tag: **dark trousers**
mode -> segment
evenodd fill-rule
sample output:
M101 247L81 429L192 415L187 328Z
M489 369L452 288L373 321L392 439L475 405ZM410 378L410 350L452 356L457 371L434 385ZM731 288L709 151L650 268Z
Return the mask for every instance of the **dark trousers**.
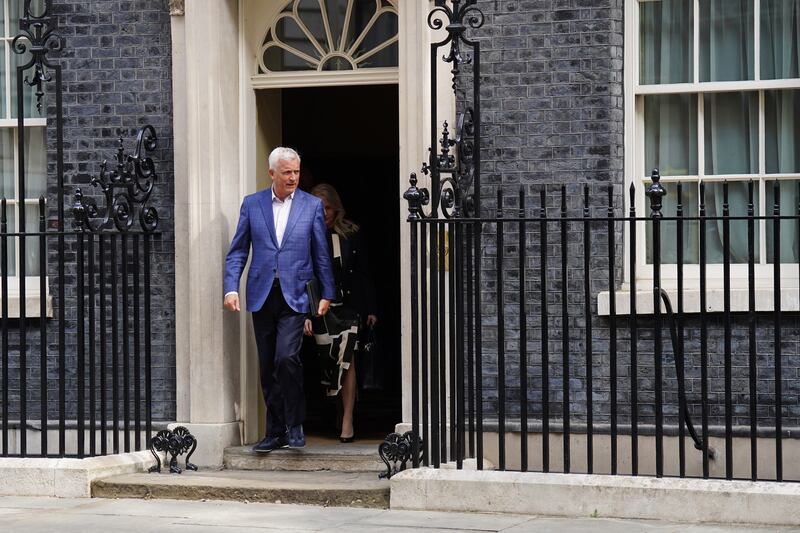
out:
M305 397L303 387L303 370L300 354L302 342L305 314L295 312L285 301L280 287L276 279L262 308L252 314L256 340L259 355L261 388L267 407L267 436L279 436L286 432L287 427L302 424L305 418Z

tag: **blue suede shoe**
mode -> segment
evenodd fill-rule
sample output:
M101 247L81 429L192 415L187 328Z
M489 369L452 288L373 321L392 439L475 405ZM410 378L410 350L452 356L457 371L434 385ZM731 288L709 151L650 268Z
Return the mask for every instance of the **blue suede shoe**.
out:
M252 451L260 453L268 453L277 449L284 449L289 447L285 434L280 436L272 437L267 436L258 443L253 446Z
M305 445L305 439L302 425L297 425L289 428L288 435L288 443L289 447L294 448L303 448Z

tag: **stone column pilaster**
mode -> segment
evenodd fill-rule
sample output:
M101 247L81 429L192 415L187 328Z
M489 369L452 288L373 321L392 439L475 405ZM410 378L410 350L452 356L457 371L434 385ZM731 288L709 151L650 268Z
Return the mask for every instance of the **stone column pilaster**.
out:
M224 260L236 223L243 192L240 182L239 140L238 4L237 0L193 0L185 4L181 1L170 1L172 18L175 160L176 276L177 351L176 355L177 413L178 424L188 426L199 442L195 463L206 466L221 465L223 448L240 442L239 415L239 380L241 317L222 309Z

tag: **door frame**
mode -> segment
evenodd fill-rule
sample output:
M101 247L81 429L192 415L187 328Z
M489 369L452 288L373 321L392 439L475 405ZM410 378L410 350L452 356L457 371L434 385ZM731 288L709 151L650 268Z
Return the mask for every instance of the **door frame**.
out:
M346 77L323 72L310 76L285 76L268 83L262 75L254 77L255 51L259 50L265 24L256 22L277 15L285 1L239 0L239 55L240 171L239 188L247 194L257 191L258 173L257 158L267 154L259 154L257 145L258 123L256 91L265 88L271 89L314 86L343 86L359 84L397 84L399 97L399 153L398 200L401 204L400 250L407 250L410 245L405 203L401 194L408 186L408 175L416 171L427 157L425 133L430 122L429 95L430 78L428 64L429 44L440 37L428 27L427 16L434 2L403 1L398 3L399 67L390 73L387 69L363 70L356 78L351 71ZM251 322L244 312L240 317L240 420L244 421L244 442L254 442L263 436L264 409L260 391L258 367ZM411 405L410 390L410 339L401 335L402 381L402 420L397 420L397 425L410 422ZM408 254L401 254L401 302L410 302L410 264ZM440 115L446 118L454 114L455 104L453 96L446 91L439 95ZM410 309L401 308L401 332L410 329ZM446 75L448 69L444 65L442 75ZM424 176L419 176L421 182L425 184Z

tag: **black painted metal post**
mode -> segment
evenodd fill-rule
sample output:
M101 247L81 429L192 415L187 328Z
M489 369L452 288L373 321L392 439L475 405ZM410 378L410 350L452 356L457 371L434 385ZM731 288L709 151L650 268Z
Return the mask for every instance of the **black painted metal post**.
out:
M638 335L636 282L637 270L636 219L635 196L635 187L632 182L629 191L629 259L630 281L630 358L631 416L631 475L638 475Z
M430 466L430 415L429 394L431 383L429 372L429 365L428 348L429 344L428 327L428 311L429 305L427 296L428 270L428 260L427 253L428 247L427 224L421 222L420 227L420 266L421 270L420 281L420 301L421 357L422 391L421 395L422 407L422 430L423 452L423 466Z
M112 445L113 453L117 454L120 450L120 438L119 434L120 422L119 387L119 327L118 282L117 243L117 235L112 233L110 237L111 259L111 285L112 345L111 356L112 354L112 410L113 426Z
M709 476L709 451L708 440L709 434L708 417L709 413L708 398L708 342L707 319L707 295L706 291L707 277L706 267L707 257L706 224L705 183L700 181L699 188L700 203L699 208L699 248L700 256L699 273L700 295L700 350L701 372L701 414L702 436L702 464L703 476L706 480Z
M468 436L468 453L471 458L475 458L475 405L474 350L474 332L476 325L474 319L474 295L475 289L473 281L473 247L474 239L472 222L468 222L466 226L465 247L466 288L467 300L467 359L466 363L467 377L467 414Z
M773 296L774 318L774 384L775 406L775 449L776 481L783 481L782 424L782 409L783 405L782 390L782 368L781 325L782 316L781 309L781 252L780 187L780 180L775 180L773 186L774 204L773 211L773 286L774 292Z
M684 241L683 237L684 225L684 213L682 199L682 182L677 183L676 229L677 282L678 298L676 324L678 339L678 345L673 347L676 364L678 387L678 438L679 460L679 477L685 477L686 471L685 429L687 406L685 400L685 370L683 358L685 353L684 348Z
M589 198L589 185L584 184L584 204L583 211L584 221L583 226L584 270L583 274L584 288L585 349L586 394L587 410L587 439L586 443L587 465L587 470L589 474L593 473L593 355L592 344L593 340L592 325L590 268L591 246L591 232Z
M40 195L39 202L39 280L40 302L39 314L40 336L40 420L41 430L40 451L42 456L46 457L48 453L48 393L47 334L47 283L46 252L47 248L46 239L45 198Z
M77 340L77 454L80 459L86 454L85 445L85 374L86 370L85 353L85 318L84 311L85 287L84 258L85 252L84 235L82 231L77 234Z
M651 175L652 182L646 193L650 200L653 241L653 291L654 333L655 385L655 411L656 433L655 439L656 453L656 477L663 477L663 408L662 385L663 381L662 372L662 325L660 291L661 287L661 251L660 230L662 199L666 192L660 182L660 176L658 170L654 169Z
M430 364L430 400L431 422L431 444L432 466L438 469L442 461L440 440L443 436L440 432L440 419L439 386L440 379L439 366L439 340L438 315L439 311L438 302L439 298L438 271L438 259L439 253L437 223L431 223L430 228Z
M447 367L449 382L448 390L449 394L449 433L450 452L449 457L450 463L457 459L458 450L457 443L457 423L458 419L457 408L458 390L457 379L457 354L459 343L456 336L457 322L460 311L456 304L456 292L460 292L460 286L456 285L457 265L455 259L457 252L458 242L457 227L452 217L447 225L448 238L447 247L447 289L448 295L447 312L448 337L447 342L448 356Z
M134 409L134 450L141 450L141 434L142 430L141 419L141 384L142 380L141 367L141 363L142 355L141 351L140 310L140 295L141 291L140 284L140 242L139 235L134 233L132 237L132 252L133 272L132 277L133 299L133 373L134 379L133 383Z
M752 178L748 183L747 227L748 241L748 304L749 356L748 360L749 366L749 399L751 480L755 482L758 478L757 429L757 356L756 323L755 290L755 230L754 183Z
M88 367L89 373L89 426L90 430L89 453L92 456L96 455L96 442L97 432L96 422L97 418L96 407L96 376L97 372L95 347L96 345L95 322L95 300L96 296L95 283L94 234L88 233L88 240L87 250L88 258L88 337L89 359Z
M497 192L496 225L496 242L497 250L496 254L497 300L497 312L498 316L497 329L497 343L498 415L498 469L504 472L506 463L505 436L506 371L505 364L505 350L504 275L503 269L504 241L503 204L502 188L498 188Z
M564 472L569 473L571 469L570 463L571 451L570 446L571 442L570 425L571 418L570 409L570 387L569 380L570 376L569 343L570 338L567 290L569 281L568 274L567 231L567 216L566 185L561 185L560 223L561 275L561 290L562 368L562 409L563 463Z
M144 236L144 307L145 377L145 427L146 443L150 442L152 430L152 348L151 325L151 244L152 235L147 232Z
M29 67L31 61L16 66L17 106L17 139L18 187L19 195L17 204L18 222L17 230L20 236L18 240L18 275L19 297L18 301L19 315L18 323L19 339L19 417L20 455L24 458L27 454L27 439L28 425L27 398L28 394L27 377L27 292L26 288L27 266L26 209L24 198L26 188L26 163L25 158L26 148L24 121L25 114L23 93L24 81L24 70Z
M8 260L8 246L7 201L4 196L0 201L0 308L2 349L2 456L9 456L9 442L8 438L9 428L9 334L8 327L9 323Z
M483 400L482 335L482 279L482 225L478 221L475 226L474 233L475 296L475 393L476 415L476 451L477 469L482 470L484 465L483 460L484 443L483 438Z
M607 210L608 224L609 291L609 324L610 372L610 435L611 475L617 475L618 452L617 431L617 349L616 296L615 231L613 186L608 187L608 206Z
M543 472L549 472L549 345L548 316L548 299L547 295L548 281L547 253L548 237L546 199L546 190L542 189L540 193L540 280L541 302L541 360L542 382L542 456Z
M447 310L446 303L447 289L445 273L447 267L448 241L450 236L446 229L446 225L442 222L437 224L439 233L438 248L438 300L437 315L438 319L439 361L438 373L439 381L438 389L439 393L439 419L440 425L439 432L440 456L443 463L448 462L448 403L447 399L448 381L447 369L448 365L447 338Z
M414 468L419 467L419 384L418 380L420 364L419 360L418 311L419 304L418 283L418 221L420 217L421 201L421 195L416 187L417 179L415 174L411 174L410 181L410 187L404 195L409 204L409 213L411 254L410 258L411 280L411 361L412 387L412 464Z
M464 354L465 344L464 339L465 333L464 322L464 225L460 221L455 226L455 235L454 239L455 251L455 278L456 308L455 317L457 324L455 359L456 365L454 370L456 387L454 393L456 400L456 416L454 424L456 428L456 441L455 448L457 468L462 469L465 452L465 359Z
M733 414L732 389L732 365L730 291L731 287L730 280L730 265L731 261L730 246L730 212L728 199L729 185L726 180L723 184L723 280L723 294L724 360L724 385L725 407L725 477L730 481L733 477L733 451L732 418Z
M100 282L99 298L100 314L99 320L100 336L100 420L101 455L107 455L107 381L107 326L106 313L107 309L106 296L106 256L105 235L100 234L98 246Z
M527 319L525 302L526 298L526 234L525 211L525 193L524 186L520 186L519 193L519 242L518 246L519 266L519 317L520 323L519 346L520 412L520 469L524 472L528 470L528 382L527 331Z

